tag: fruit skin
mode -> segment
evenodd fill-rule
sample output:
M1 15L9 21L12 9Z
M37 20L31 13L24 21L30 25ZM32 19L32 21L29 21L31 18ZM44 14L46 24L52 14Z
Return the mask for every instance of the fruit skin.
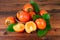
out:
M13 27L14 31L17 32L23 32L25 28L24 24L23 23L19 23L14 26Z
M37 30L36 24L32 21L30 21L26 23L25 26L25 31L28 33L30 33Z
M42 15L48 13L46 10L42 9L40 11L40 15Z
M39 18L38 20L37 18L35 22L38 28L39 29L44 30L46 27L46 23L44 19Z
M31 4L28 3L23 6L23 10L27 12L33 11L33 8Z
M30 16L27 12L23 11L19 11L17 14L17 16L18 20L22 22L26 22L29 21L30 17Z
M29 12L29 13L31 17L32 18L35 14L36 16L35 12Z
M12 16L10 16L6 18L5 23L7 25L15 23L15 18Z

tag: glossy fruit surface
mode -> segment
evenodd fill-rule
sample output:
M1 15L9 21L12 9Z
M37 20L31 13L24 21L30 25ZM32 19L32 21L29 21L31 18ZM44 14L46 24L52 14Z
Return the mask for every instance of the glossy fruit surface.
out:
M32 18L35 14L36 16L35 12L29 12L29 13L31 17Z
M10 16L6 18L5 23L7 25L15 23L15 18L12 16Z
M28 3L29 4L25 4L23 7L23 10L27 12L33 11L33 9L32 5Z
M38 28L38 29L42 29L42 30L46 28L46 23L44 19L39 18L39 20L38 18L35 22Z
M42 9L40 11L40 15L46 14L48 12L46 10Z
M18 21L19 19L21 22L25 22L29 21L30 17L30 16L27 12L23 11L19 11L17 14Z

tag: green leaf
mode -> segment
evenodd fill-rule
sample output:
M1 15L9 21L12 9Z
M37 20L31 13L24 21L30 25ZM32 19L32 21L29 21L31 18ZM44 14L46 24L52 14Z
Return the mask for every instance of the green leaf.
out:
M46 21L47 29L50 30L51 29L50 20L50 16L47 12L46 14L42 15L42 18Z
M43 30L39 30L37 31L37 35L41 37L47 34L47 32L51 29L50 20L50 15L48 14L44 14L43 16L42 14L42 18L46 21L46 28Z
M30 0L30 4L33 6L34 10L36 13L37 14L38 14L40 10L37 4L38 3L36 3L32 0Z
M13 30L13 26L17 24L11 24L7 27L7 31L12 32L16 32Z
M46 20L50 20L50 16L47 12L46 14L42 15L42 18Z
M47 33L51 28L50 24L48 23L47 22L46 28L43 30L38 30L37 32L38 36L42 37L43 36L47 34Z
M42 36L46 35L47 31L48 32L47 28L43 30L38 30L37 32L38 36L42 37Z
M50 21L48 20L46 20L46 23L47 27L46 27L49 31L51 28Z
M44 14L43 16L42 14L42 18L46 21L46 28L43 30L38 30L37 32L38 36L42 37L42 36L46 35L49 30L51 29L50 20L50 15L48 14Z
M33 15L32 19L35 21L37 19L42 17L39 15Z

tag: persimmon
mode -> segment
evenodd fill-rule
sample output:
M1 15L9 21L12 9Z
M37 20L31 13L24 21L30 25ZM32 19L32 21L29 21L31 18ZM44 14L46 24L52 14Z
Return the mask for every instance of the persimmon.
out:
M23 6L23 10L27 12L33 11L33 8L31 4L28 3Z
M22 22L26 22L29 21L30 17L30 16L27 12L23 11L19 11L17 14L17 16L18 20Z
M12 16L10 16L6 18L5 23L7 25L15 23L15 18Z
M36 16L35 12L29 12L29 13L31 17L32 18L35 14Z
M14 24L13 28L15 32L23 32L25 28L25 25L23 23L19 23L15 25Z
M48 13L46 10L42 9L40 11L40 15L42 15Z
M42 30L46 28L46 23L44 19L39 18L38 20L37 18L35 22L39 30L40 29Z
M25 27L25 31L28 33L32 33L30 32L36 31L37 28L35 23L32 21L28 21L30 22L26 22Z

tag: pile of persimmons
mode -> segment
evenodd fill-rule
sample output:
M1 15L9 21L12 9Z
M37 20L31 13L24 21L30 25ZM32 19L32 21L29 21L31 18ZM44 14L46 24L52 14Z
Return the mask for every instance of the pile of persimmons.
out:
M22 9L23 10L18 11L16 14L16 18L12 16L7 17L5 21L5 23L6 25L15 24L13 27L13 30L16 32L24 32L24 30L28 33L30 33L39 29L40 30L44 30L46 27L46 21L42 18L37 18L34 20L33 21L34 17L35 19L34 15L38 15L36 13L34 10L35 10L31 4L29 3L28 3L24 5ZM41 16L48 13L46 10L42 9L41 9L38 14L40 17ZM36 18L37 17L39 16L36 16ZM18 20L17 22L15 21Z

